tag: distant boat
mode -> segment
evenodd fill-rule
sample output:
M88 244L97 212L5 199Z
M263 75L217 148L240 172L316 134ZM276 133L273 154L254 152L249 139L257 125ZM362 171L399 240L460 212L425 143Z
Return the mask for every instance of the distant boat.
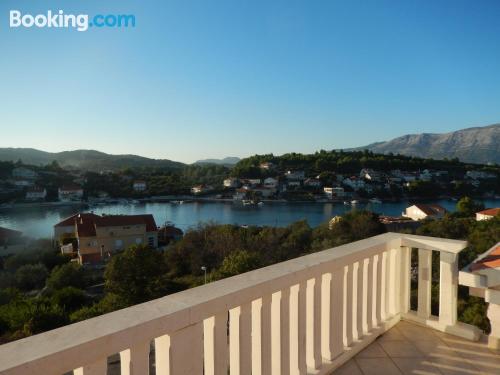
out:
M259 206L263 206L264 205L264 201L263 203L262 201L257 204Z
M355 205L359 203L358 200L352 200L351 203L353 205Z
M344 201L343 204L345 205L349 205L352 204L348 201Z
M182 200L176 200L172 201L173 204L177 204L180 205L184 204L184 201Z
M383 202L380 199L376 198L372 198L368 201L371 203L377 204L381 204Z

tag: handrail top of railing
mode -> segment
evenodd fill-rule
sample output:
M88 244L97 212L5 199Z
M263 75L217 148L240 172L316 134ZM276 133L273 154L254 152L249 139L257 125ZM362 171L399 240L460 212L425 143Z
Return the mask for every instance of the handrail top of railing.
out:
M208 317L215 313L247 303L261 296L301 282L306 278L315 277L319 270L329 269L333 271L337 268L360 260L367 256L400 246L425 247L435 246L434 250L455 252L466 246L466 242L453 240L394 233L386 233L379 235L286 261L174 294L53 330L9 343L0 346L0 373L15 374L25 374L36 373L36 368L39 364L52 365L55 373L67 371L78 362L80 366L96 360L98 353L109 355L130 347L131 343L152 339L188 326ZM105 347L109 354L101 349Z

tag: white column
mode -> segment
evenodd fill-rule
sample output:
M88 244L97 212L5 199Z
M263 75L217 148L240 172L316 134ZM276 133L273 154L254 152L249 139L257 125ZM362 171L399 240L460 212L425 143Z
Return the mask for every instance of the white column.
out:
M74 370L73 373L75 375L106 375L107 373L107 358L103 358L91 364L89 364Z
M400 313L400 286L401 288L400 280L401 260L401 256L400 247L389 250L390 258L390 289L390 297L391 295L390 304L390 309L391 315L395 315Z
M431 313L431 307L432 265L432 250L419 249L418 252L418 316L425 318L430 317Z
M345 279L345 268L336 270L332 273L330 289L330 302L329 306L330 316L329 343L329 360L332 360L344 352L344 323L346 320L343 315L344 311L343 305L344 301L345 285L344 283Z
M364 261L362 260L354 264L355 273L355 288L354 286L355 294L354 300L355 302L355 314L356 318L355 321L354 338L359 341L363 336L363 286L364 288L363 281L364 268L363 270Z
M374 287L373 280L373 258L366 258L364 261L363 291L363 305L364 303L363 312L363 331L367 334L372 330L373 326L373 291Z
M273 330L275 326L279 328L279 334L277 335L273 332L273 340L276 339L279 343L279 369L276 365L276 371L273 370L273 375L283 375L290 374L290 288L286 288L281 291L278 318L278 322L273 321Z
M247 303L239 307L230 310L230 371L231 375L250 375L252 368L252 360L251 355L252 345L251 318L252 314L251 309L251 303Z
M375 266L376 272L375 278L376 280L375 284L376 290L375 299L376 297L375 306L375 320L378 327L382 321L382 317L383 295L384 294L383 287L384 288L382 267L383 263L383 255L384 254L380 253L375 256L376 268Z
M169 335L164 335L154 339L155 347L155 365L156 375L166 375L170 374L169 363L170 339Z
M488 337L488 347L495 350L500 350L500 305L490 302L488 306L487 312L487 316L490 321L491 331Z
M306 325L306 280L291 288L290 309L290 374L297 375L301 375L306 374L306 360L305 341L306 337L305 333Z
M149 364L150 342L145 342L136 344L129 349L120 352L120 359L121 375L145 375L149 374Z
M306 327L306 359L307 367L311 369L319 369L322 363L321 354L321 310L322 300L321 302L322 275L320 275L307 281L307 300L306 304L307 310L306 314L307 318Z
M409 312L410 308L410 302L411 280L411 249L407 247L401 247L401 256L400 285L401 283L400 292L400 298L401 312L405 313Z
M157 368L157 374L166 375L203 375L203 323L199 322L168 335L170 339L163 342L159 340L160 348L163 352L162 344L169 344L168 356L168 360L161 364L167 368ZM165 365L167 361L168 366Z
M380 264L378 268L380 271L380 277L381 285L380 292L381 290L380 297L380 305L381 321L387 321L390 315L387 309L388 303L388 260L388 252L386 251L379 255L379 260Z
M350 346L353 341L353 324L354 320L353 307L353 297L354 293L353 286L353 279L354 275L353 270L353 265L351 264L344 267L343 288L343 344L346 346Z
M228 312L223 312L208 319L204 319L204 365L205 375L211 375L226 374L228 369L228 347L227 330Z
M254 301L252 305L252 374L259 375L269 375L271 372L271 315L271 295L265 295L262 299Z
M456 324L457 320L458 269L457 254L445 252L440 252L440 283L439 306L439 322L444 325L450 326Z

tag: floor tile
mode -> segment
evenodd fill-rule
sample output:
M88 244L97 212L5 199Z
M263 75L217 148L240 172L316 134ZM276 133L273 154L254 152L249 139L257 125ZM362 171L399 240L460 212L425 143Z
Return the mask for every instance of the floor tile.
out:
M364 375L401 375L402 373L390 358L360 358L355 360L360 368Z
M354 360L350 360L342 366L336 370L334 371L334 375L363 375L363 374Z
M403 357L416 358L423 357L423 355L411 342L407 341L389 341L385 342L380 342L380 344L389 357Z
M386 352L385 352L377 341L375 341L366 348L356 355L356 358L382 358L387 357L387 356Z
M419 375L441 375L441 373L437 367L436 367L425 358L393 358L393 360L402 373L406 375L418 374Z

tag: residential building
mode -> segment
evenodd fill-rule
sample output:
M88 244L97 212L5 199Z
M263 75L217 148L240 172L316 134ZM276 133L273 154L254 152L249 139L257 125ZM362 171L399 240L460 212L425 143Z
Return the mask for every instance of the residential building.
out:
M304 186L314 188L320 188L321 186L321 181L318 179L313 178L309 178L304 181Z
M271 162L265 162L261 163L259 167L260 167L260 169L266 170L270 170L275 168L275 165Z
M482 171L473 170L471 171L467 171L465 175L465 178L478 179L490 179L498 177L496 175L496 174L488 172Z
M197 194L202 194L210 192L214 190L212 186L206 185L198 185L191 188L191 193L194 194L199 195Z
M146 190L147 188L147 183L144 181L135 181L133 184L133 190L137 192L142 192Z
M268 198L275 194L276 192L276 188L264 187L256 187L258 188L254 188L251 190L264 198Z
M261 184L262 180L260 179L250 178L246 178L248 179L243 179L241 180L242 184L246 185L250 187L255 187Z
M264 186L270 188L275 188L277 187L279 183L278 179L272 178L273 177L269 177L265 179L264 180Z
M242 185L239 179L237 178L228 178L223 181L223 186L226 188L236 188Z
M58 190L58 196L59 200L63 202L76 201L80 201L83 197L84 192L82 187L81 187L77 185L67 185L60 187Z
M34 200L32 201L39 200L43 200L47 197L47 192L45 188L34 186L36 187L29 188L26 193L26 200Z
M70 217L62 221L54 226L54 236L62 244L62 238L76 238L78 257L80 263L97 263L102 261L114 253L125 249L133 245L144 245L154 248L158 248L158 230L153 215L111 215L101 216L90 213L81 213Z
M360 172L360 173L359 177L373 182L382 181L383 179L383 175L381 172L375 171L372 169L363 168Z
M476 213L476 221L488 220L500 214L500 208L491 208Z
M333 199L334 197L339 198L343 198L345 194L344 188L340 187L324 187L323 190L325 194L329 199Z
M16 179L12 181L13 185L19 188L24 188L29 187L34 185L34 182L30 180L20 179Z
M248 191L247 189L241 188L236 190L234 195L233 196L233 200L238 201L245 199L247 195Z
M301 181L305 179L305 172L303 171L290 171L290 170L285 173L285 177L289 180L297 180Z
M37 178L37 173L34 171L30 169L23 167L17 167L12 170L12 177L16 179L22 179L33 180Z
M349 178L346 178L342 181L343 185L347 186L354 190L354 191L358 191L366 188L366 185L364 180L353 176Z
M290 187L300 187L301 185L301 181L297 180L290 180L287 182L287 186Z
M428 218L434 218L432 219L442 218L447 211L441 206L436 204L416 204L406 208L405 212L401 216L410 218L415 221L422 220Z
M10 246L15 244L19 242L22 236L22 232L6 228L0 227L0 250L7 250Z

